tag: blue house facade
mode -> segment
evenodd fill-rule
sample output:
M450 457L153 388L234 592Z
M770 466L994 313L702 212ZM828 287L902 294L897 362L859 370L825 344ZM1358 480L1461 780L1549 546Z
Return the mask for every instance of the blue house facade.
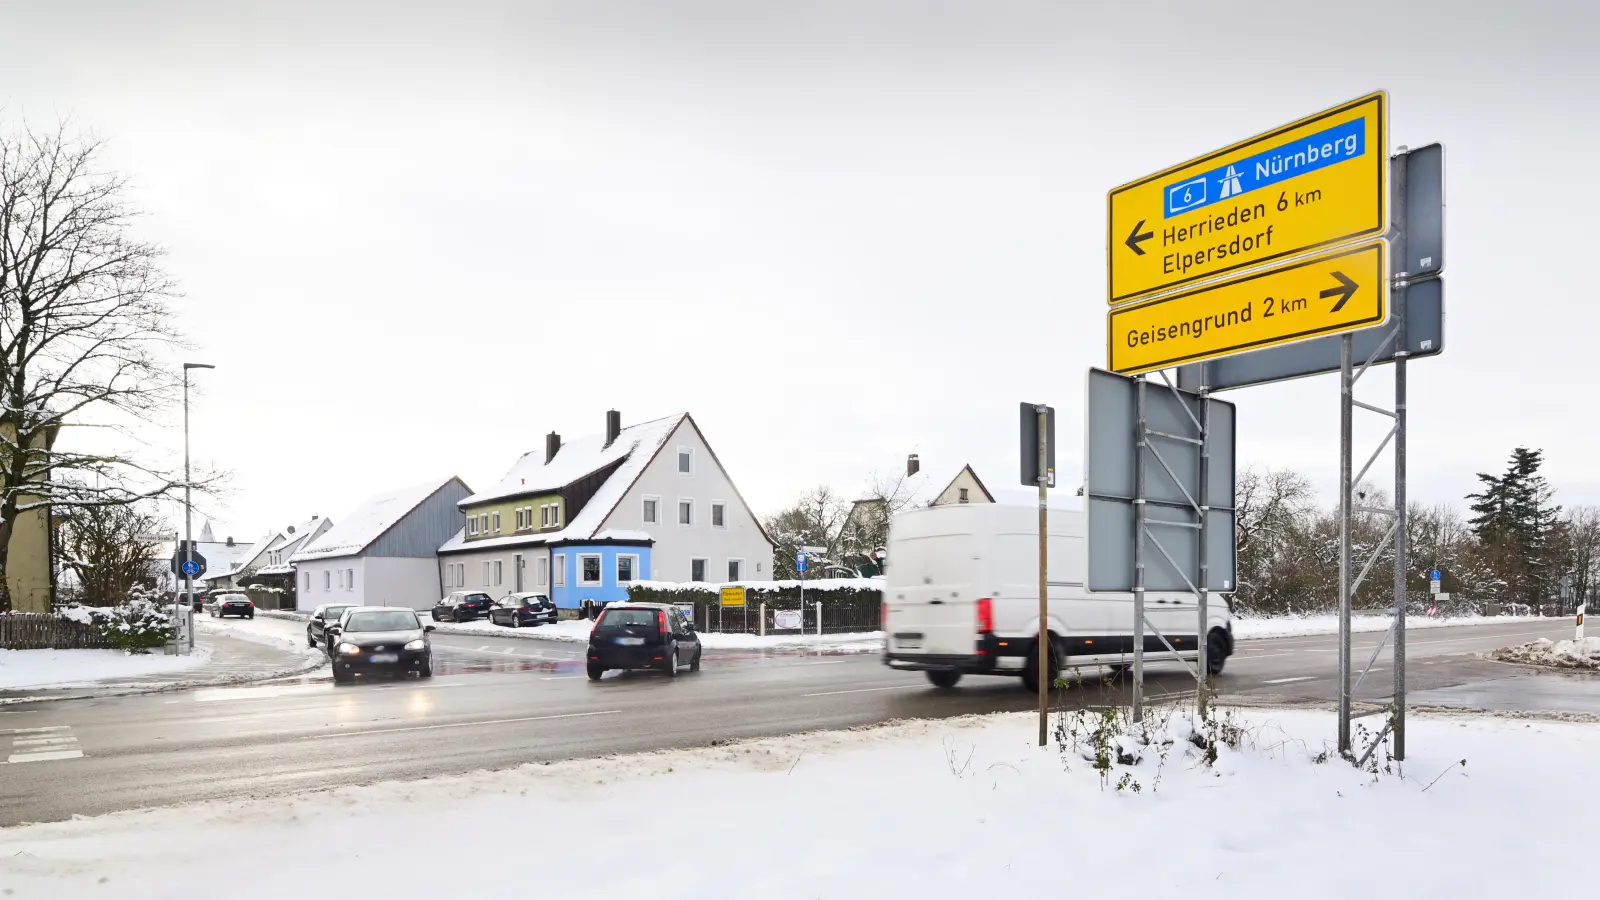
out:
M628 583L651 579L651 541L607 541L603 542L565 542L550 547L552 581L551 596L559 609L582 609L584 599L600 604L626 600Z

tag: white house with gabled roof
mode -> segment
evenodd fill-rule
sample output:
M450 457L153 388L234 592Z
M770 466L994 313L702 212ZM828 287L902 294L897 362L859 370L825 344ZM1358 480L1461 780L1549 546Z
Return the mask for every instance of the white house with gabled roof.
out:
M771 578L774 545L689 414L678 414L622 428L620 412L607 412L605 431L566 444L552 432L542 449L524 454L494 487L461 500L467 526L438 549L444 590L484 590L496 596L517 591L548 593L561 609L575 610L586 600L602 603L625 599L628 582L647 580L719 582Z
M452 476L376 495L289 557L295 572L297 609L309 610L326 603L397 606L428 609L441 597L436 551L442 541L461 528L462 514L457 504L472 492L459 478Z

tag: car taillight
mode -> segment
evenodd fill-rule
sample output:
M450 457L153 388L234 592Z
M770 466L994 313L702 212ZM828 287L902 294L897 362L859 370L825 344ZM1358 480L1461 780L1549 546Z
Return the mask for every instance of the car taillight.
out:
M661 633L664 635L668 634L668 630L667 617L664 610L658 610L658 623Z
M994 625L992 599L987 598L977 600L977 621L978 631L985 634L994 632Z

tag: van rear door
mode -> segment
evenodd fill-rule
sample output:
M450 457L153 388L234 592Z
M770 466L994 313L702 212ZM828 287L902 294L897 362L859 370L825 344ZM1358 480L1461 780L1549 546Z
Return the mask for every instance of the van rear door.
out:
M898 515L892 523L885 591L887 650L894 656L972 656L976 650L978 585L974 576L979 564L977 538L970 528L971 516L961 514L969 511L951 506L919 510Z

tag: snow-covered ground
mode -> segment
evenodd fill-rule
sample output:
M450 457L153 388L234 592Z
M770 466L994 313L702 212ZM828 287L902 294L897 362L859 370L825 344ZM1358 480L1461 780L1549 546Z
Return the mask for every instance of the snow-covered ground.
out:
M196 621L199 632L218 634L277 648L306 657L308 663L314 661L326 661L326 652L308 646L305 639L305 623L284 619L214 619L207 617L197 617Z
M1503 661L1537 665L1556 668L1600 670L1600 637L1589 636L1580 641L1569 640L1553 641L1542 639L1526 644L1501 649L1494 652L1492 656Z
M1411 760L1387 773L1358 772L1342 760L1315 762L1335 728L1331 712L1243 713L1244 739L1209 766L1185 742L1170 747L1158 781L1155 753L1130 770L1115 766L1106 780L1078 753L1035 746L1032 715L1001 715L817 733L721 746L336 789L292 798L217 802L0 830L0 884L9 896L197 900L263 900L306 895L364 897L381 885L404 884L406 894L490 900L531 896L808 900L815 898L959 898L1069 894L1089 897L1350 898L1381 889L1402 897L1564 896L1586 888L1583 866L1594 819L1592 759L1600 752L1600 726L1470 717L1411 717ZM444 834L527 835L538 850L475 862L420 861L418 837ZM1518 809L1539 811L1539 828L1485 828ZM646 863L628 861L629 853L657 845ZM1359 866L1330 865L1330 852ZM651 836L640 845L625 838L634 831Z
M195 653L185 656L168 656L158 649L149 654L130 654L120 650L98 649L64 650L20 650L0 649L0 690L35 688L73 688L87 686L103 680L167 675L203 665L210 657L209 649L197 647Z
M1247 639L1289 637L1331 634L1337 634L1339 630L1338 616L1333 614L1303 616L1237 617L1234 622L1234 633L1237 638ZM1514 623L1516 619L1508 617L1470 616L1451 618L1435 618L1411 615L1407 617L1407 629ZM1388 629L1391 621L1389 616L1353 616L1352 621L1352 632L1380 632Z
M700 632L702 645L708 649L761 649L799 646L816 648L839 649L881 650L883 645L884 632L864 632L815 635L790 633L765 635L715 632ZM502 637L587 643L594 623L588 620L563 620L552 624L513 629L507 626L496 625L487 620L480 619L464 623L434 623L440 633L490 634Z

